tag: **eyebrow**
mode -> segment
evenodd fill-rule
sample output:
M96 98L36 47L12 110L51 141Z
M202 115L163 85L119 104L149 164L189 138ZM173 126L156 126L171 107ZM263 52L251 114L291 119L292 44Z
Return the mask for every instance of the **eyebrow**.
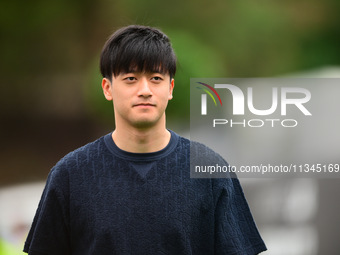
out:
M129 73L134 74L143 74L141 73L148 74L157 74L164 75L168 74L167 72L155 71L149 71L147 72L143 71L127 70L129 71L124 72L126 71L119 72L121 73L118 75L122 75L131 74Z

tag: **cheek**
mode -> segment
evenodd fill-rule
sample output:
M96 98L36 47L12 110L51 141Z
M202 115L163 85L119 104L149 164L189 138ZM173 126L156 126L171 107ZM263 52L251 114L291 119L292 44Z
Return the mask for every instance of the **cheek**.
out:
M172 97L172 94L170 89L168 88L170 87L166 87L165 89L164 87L160 93L160 96L162 99L167 100L171 97Z
M121 108L123 103L124 103L124 99L120 96L117 96L117 94L113 94L113 98L112 102L113 100L113 105L115 109Z
M126 100L127 97L128 99L128 97L124 91L120 89L116 89L118 88L112 90L112 96L114 101L118 102Z

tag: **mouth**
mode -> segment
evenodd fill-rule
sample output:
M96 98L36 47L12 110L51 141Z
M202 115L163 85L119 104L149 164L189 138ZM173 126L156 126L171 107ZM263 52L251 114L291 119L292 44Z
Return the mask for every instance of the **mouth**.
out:
M149 103L142 103L138 104L135 104L134 107L153 107L156 105Z

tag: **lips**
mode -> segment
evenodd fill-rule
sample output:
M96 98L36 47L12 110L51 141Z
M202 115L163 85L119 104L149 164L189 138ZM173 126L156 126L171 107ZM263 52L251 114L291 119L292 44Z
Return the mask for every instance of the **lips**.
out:
M155 106L155 104L147 103L141 103L133 105L135 107L139 107L137 106L142 107L150 107Z

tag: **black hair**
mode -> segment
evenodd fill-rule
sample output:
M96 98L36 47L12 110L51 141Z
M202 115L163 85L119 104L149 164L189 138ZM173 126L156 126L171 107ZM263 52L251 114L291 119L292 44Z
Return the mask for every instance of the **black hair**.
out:
M100 59L100 70L103 77L111 80L112 75L117 76L121 73L138 72L143 72L152 73L156 72L164 74L169 74L170 78L174 77L176 70L176 57L168 37L163 32L156 28L138 25L132 25L122 28L113 33L104 45Z

